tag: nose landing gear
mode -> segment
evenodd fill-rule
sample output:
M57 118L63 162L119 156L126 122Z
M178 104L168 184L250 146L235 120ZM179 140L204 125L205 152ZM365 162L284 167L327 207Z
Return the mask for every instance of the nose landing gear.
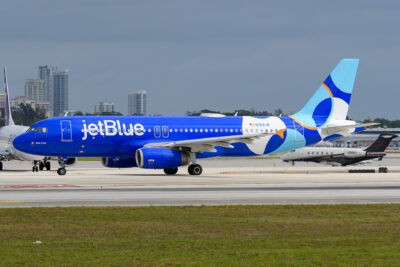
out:
M65 162L64 158L60 157L59 159L58 157L58 162L60 166L59 170L58 168L57 170L57 174L61 175L65 175L67 171L66 172L65 166Z

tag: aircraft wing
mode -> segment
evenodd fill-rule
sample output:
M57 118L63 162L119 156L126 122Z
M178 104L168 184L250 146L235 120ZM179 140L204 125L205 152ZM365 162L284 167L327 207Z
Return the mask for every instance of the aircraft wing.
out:
M379 125L381 123L364 123L362 124L357 124L338 126L327 126L322 128L322 132L323 131L327 134L331 135L339 132L345 130L357 128L366 127Z
M286 129L285 129L275 133L266 133L248 134L227 136L206 138L187 140L167 142L155 143L150 143L145 145L144 147L153 147L175 149L186 149L192 152L197 153L209 151L210 152L216 152L215 147L233 148L232 143L242 142L243 143L249 144L256 140L256 139L277 134L283 138L283 134Z

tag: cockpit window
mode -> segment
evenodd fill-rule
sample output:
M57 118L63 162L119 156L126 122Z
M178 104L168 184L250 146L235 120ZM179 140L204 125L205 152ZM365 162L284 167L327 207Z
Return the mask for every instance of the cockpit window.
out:
M48 133L48 129L45 127L31 127L26 131L29 132L44 133Z

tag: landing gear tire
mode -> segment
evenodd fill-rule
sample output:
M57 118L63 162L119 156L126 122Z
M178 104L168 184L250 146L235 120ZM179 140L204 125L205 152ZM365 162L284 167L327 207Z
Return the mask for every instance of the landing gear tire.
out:
M66 173L66 169L64 168L59 168L57 171L58 174L61 175L65 175Z
M39 171L39 167L37 166L33 166L32 168L32 172L38 172Z
M164 169L164 173L168 175L174 175L178 172L178 168L177 167L175 168L170 168Z
M45 167L47 171L50 171L51 167L51 165L49 161L48 160L45 164Z
M43 171L44 167L44 163L42 162L40 162L39 165L39 170L42 171Z
M0 171L3 170L3 164L4 163L0 162Z
M201 175L202 171L202 169L201 165L197 164L192 164L188 167L188 171L190 175Z

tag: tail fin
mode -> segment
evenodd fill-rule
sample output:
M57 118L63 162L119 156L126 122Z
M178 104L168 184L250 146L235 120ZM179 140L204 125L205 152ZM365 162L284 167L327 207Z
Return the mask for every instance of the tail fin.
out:
M8 88L7 75L6 71L6 67L4 67L4 77L5 95L5 125L15 125L12 117L10 104Z
M375 142L365 149L366 152L384 152L387 147L394 138L398 137L397 135L385 133L382 133Z
M316 92L302 109L291 117L306 126L314 128L319 128L327 124L332 120L345 120L347 115L352 92L358 67L359 59L342 59L335 68L325 80Z

